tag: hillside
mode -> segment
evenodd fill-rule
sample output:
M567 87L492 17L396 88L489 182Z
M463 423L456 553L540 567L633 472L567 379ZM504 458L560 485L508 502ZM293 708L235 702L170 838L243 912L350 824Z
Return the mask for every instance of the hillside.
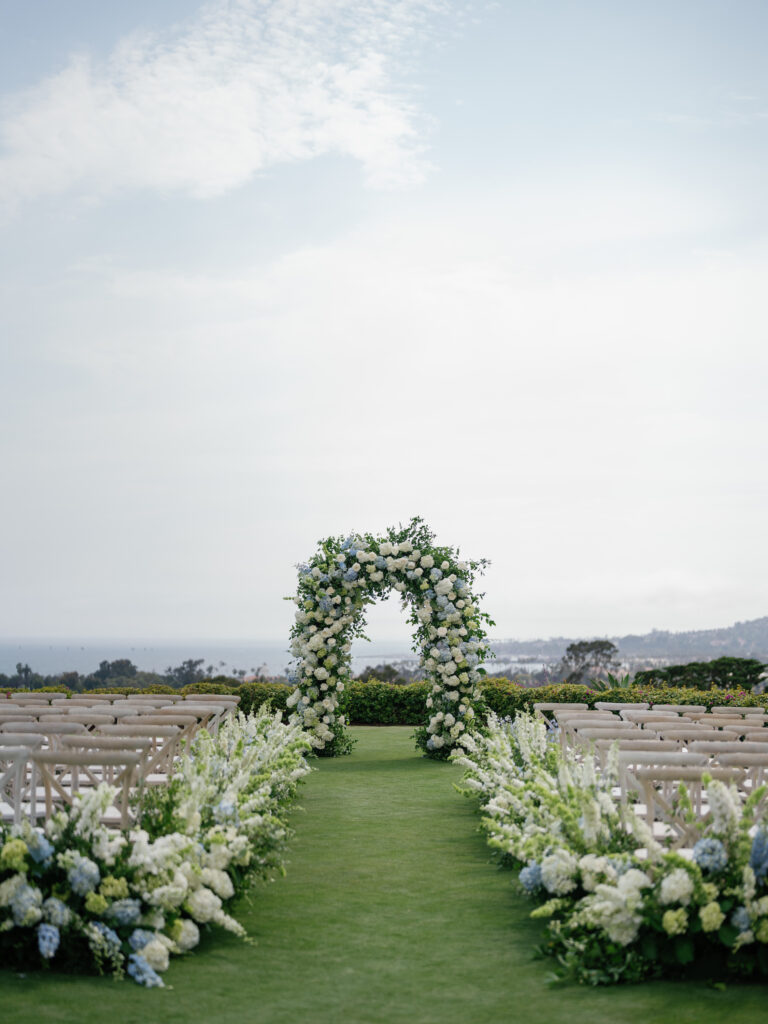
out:
M768 661L768 615L757 619L736 623L732 626L712 629L677 632L657 630L642 635L634 634L608 637L618 648L623 659L705 660L726 655L757 658ZM590 637L556 638L522 641L502 639L493 641L493 649L499 657L556 659L561 657L570 643Z

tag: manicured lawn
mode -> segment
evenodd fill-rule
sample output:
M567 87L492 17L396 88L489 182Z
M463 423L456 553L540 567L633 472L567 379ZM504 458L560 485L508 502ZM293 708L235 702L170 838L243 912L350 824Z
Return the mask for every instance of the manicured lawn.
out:
M460 776L456 768L423 760L414 752L409 727L360 727L352 730L359 742L352 757L321 762L301 791L287 876L261 889L239 915L257 943L251 946L224 935L207 940L196 954L172 961L164 990L142 990L133 983L32 972L25 977L0 972L0 1020L9 1024L38 1024L50 1021L83 1024L167 1024L216 1021L225 1024L511 1024L699 1024L703 1021L752 1024L765 1018L768 993L763 986L735 986L722 993L699 984L656 983L600 990L546 985L551 963L531 956L542 930L527 919L530 905L513 891L510 874L494 868L478 831L475 804L458 795L450 784Z

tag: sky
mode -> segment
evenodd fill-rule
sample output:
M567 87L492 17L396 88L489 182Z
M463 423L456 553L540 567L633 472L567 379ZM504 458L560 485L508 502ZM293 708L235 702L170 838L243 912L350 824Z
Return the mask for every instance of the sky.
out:
M0 636L282 639L290 629L297 568L327 535L373 532L422 515L442 542L492 563L480 585L496 637L599 636L714 627L768 614L764 547L767 481L768 66L764 60L768 9L760 0L457 2L446 0L141 0L119 5L94 0L0 0L0 459L3 481L0 545ZM371 616L372 639L407 638L401 611L389 601Z

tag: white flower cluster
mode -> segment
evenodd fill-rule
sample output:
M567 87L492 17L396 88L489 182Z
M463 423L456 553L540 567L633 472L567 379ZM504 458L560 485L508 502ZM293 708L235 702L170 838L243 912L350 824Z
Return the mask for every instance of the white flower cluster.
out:
M412 526L385 539L355 536L324 541L311 563L299 567L296 621L292 634L291 650L296 659L295 677L296 687L288 701L294 716L309 731L312 744L317 750L331 749L346 720L338 713L339 697L349 680L351 640L363 630L365 607L393 589L400 593L410 616L431 690L428 700L426 752L442 756L459 743L472 728L481 672L478 667L487 654L476 601L469 590L473 565L458 560L452 549L434 549L430 536Z
M465 787L481 799L489 844L524 865L518 876L523 889L543 902L531 916L550 919L550 946L563 968L578 980L595 984L619 981L625 973L658 970L644 952L655 944L638 942L641 930L656 929L662 947L675 937L686 936L680 950L687 959L696 942L719 942L725 952L768 943L768 832L761 819L766 812L760 789L744 800L735 787L711 779L706 788L709 817L701 822L702 835L686 856L653 837L651 825L616 799L617 764L615 750L598 773L591 752L562 749L541 720L519 714L512 723L489 715L487 731L473 736L452 759L466 768ZM681 812L693 814L693 809L682 786L677 796Z
M288 831L281 813L309 768L304 756L311 747L299 725L283 724L280 713L261 712L256 715L231 715L222 723L216 737L202 730L178 764L173 787L159 794L173 820L183 823L183 829L158 835L149 803L141 825L125 833L110 831L99 823L116 790L104 784L77 799L71 812L59 812L49 819L43 832L25 823L0 830L0 938L33 945L36 937L41 956L51 959L68 929L82 934L98 962L107 960L118 975L126 971L143 985L163 984L158 974L167 968L169 955L192 949L199 940L199 925L215 924L244 937L244 928L223 909L236 894L234 879L282 867ZM126 941L134 951L125 963L120 949ZM57 896L68 889L70 906ZM14 872L2 879L3 869Z

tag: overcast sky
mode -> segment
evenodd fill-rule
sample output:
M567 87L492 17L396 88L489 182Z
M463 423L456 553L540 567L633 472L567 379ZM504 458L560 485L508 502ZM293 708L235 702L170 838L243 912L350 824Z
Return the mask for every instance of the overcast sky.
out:
M282 638L290 628L296 567L326 535L382 529L419 513L446 543L493 562L482 588L499 637L580 636L716 626L768 614L767 501L768 8L762 0L686 0L468 3L437 0L131 0L0 0L0 439L3 487L0 545L0 634L9 637ZM405 637L396 608L388 606L374 619L376 639Z

